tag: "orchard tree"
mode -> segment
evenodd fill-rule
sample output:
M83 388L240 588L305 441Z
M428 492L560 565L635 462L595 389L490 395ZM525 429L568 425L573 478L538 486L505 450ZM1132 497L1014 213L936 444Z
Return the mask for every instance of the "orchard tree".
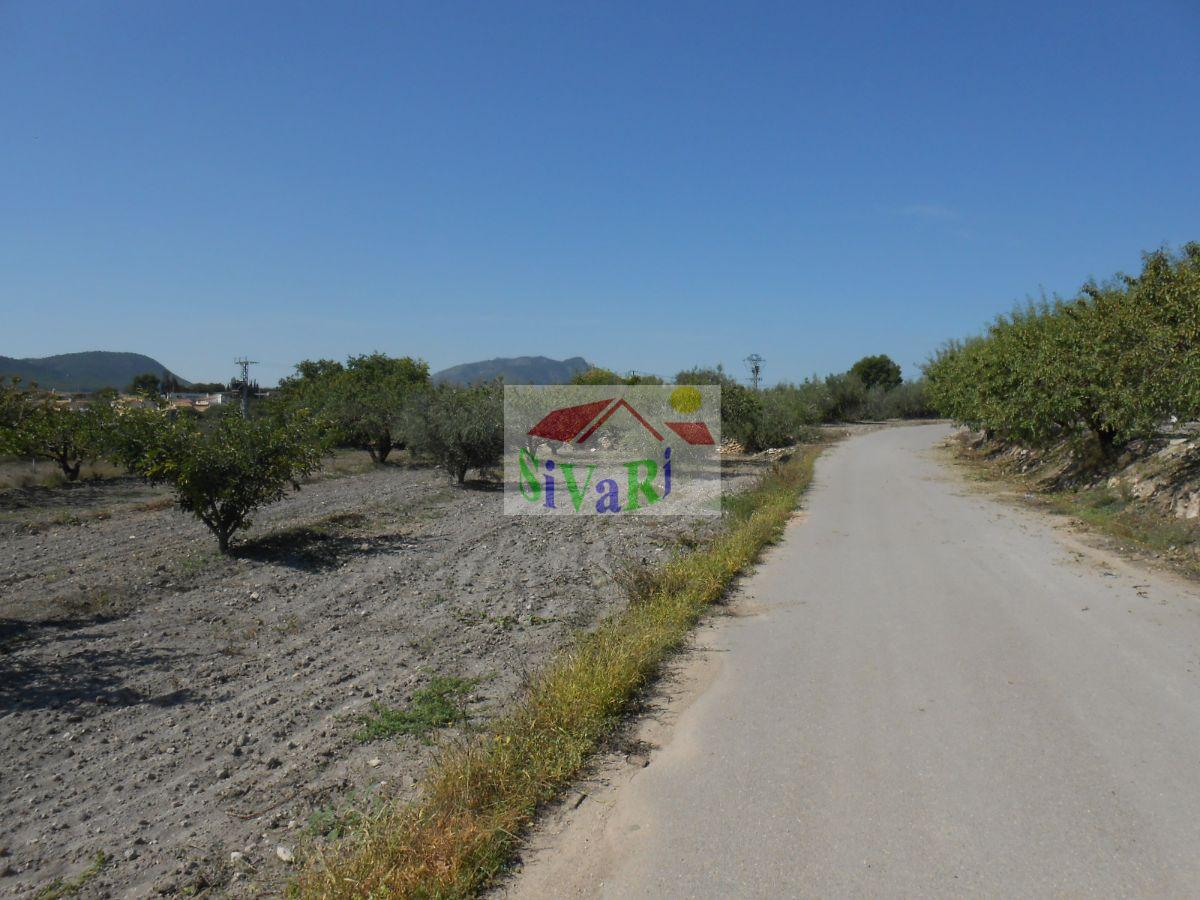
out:
M393 358L377 352L370 354L350 357L345 364L330 360L304 361L296 366L296 375L280 382L280 402L285 410L307 408L321 420L332 443L364 449L375 463L384 463L393 449L403 448L407 442L403 426L406 410L416 394L429 384L428 364L410 357Z
M822 412L822 421L833 422L853 421L861 418L867 401L867 388L861 379L852 372L827 376L825 380L824 405Z
M6 414L11 420L0 428L0 452L21 457L46 459L55 462L69 481L77 480L83 464L103 456L113 415L112 404L100 398L81 410L60 405L51 394L35 398L18 394L3 403L12 411Z
M282 499L289 486L299 491L299 480L318 468L322 452L309 416L300 414L281 422L268 419L251 420L227 416L205 431L186 419L168 422L154 431L151 442L134 464L136 472L153 482L170 484L180 510L193 513L216 536L221 553L229 553L231 536L251 525L250 514L259 507Z
M462 484L469 470L496 466L502 459L504 434L502 388L498 381L489 384L466 387L441 385L427 391L410 410L410 427L416 449L431 458Z
M110 461L123 466L131 473L138 474L142 462L154 447L160 444L165 433L180 416L177 411L168 409L164 404L130 408L118 408L106 424L106 433L103 444L103 455Z
M0 446L4 441L4 434L10 430L15 428L27 411L29 391L21 389L21 378L17 376L12 376L6 380L0 380Z
M1118 277L1102 284L1088 283L1075 299L1027 306L996 320L983 337L945 347L926 366L928 397L942 413L1001 439L1038 447L1086 437L1109 460L1132 439L1153 437L1165 421L1200 416L1200 244L1188 244L1179 255L1161 251L1145 255L1140 275Z

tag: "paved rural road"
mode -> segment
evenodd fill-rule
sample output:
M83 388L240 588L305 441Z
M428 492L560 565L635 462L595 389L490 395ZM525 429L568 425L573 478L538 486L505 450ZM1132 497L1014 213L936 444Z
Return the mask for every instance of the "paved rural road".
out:
M570 816L593 814L543 843L508 893L517 897L1065 896L1200 896L1200 594L1170 577L1153 575L1083 547L1041 515L990 500L942 462L932 448L950 432L942 425L891 429L852 438L822 458L806 516L745 585L745 616L723 620L710 642L720 663L707 686L684 710L649 766Z

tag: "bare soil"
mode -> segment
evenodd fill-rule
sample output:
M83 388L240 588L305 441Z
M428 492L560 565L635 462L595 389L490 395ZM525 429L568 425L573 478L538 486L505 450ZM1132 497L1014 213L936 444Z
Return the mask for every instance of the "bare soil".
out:
M719 520L666 517L553 519L502 516L499 486L485 481L458 488L435 470L387 466L361 474L316 482L261 513L232 557L221 557L204 526L169 506L169 494L129 479L111 479L60 488L28 488L0 493L0 799L0 895L30 894L84 877L78 896L255 895L281 890L289 874L288 858L337 833L350 814L386 799L408 796L436 753L436 742L409 736L364 743L354 736L373 703L402 706L437 674L473 679L467 729L499 711L546 658L625 601L613 578L624 564L650 563L711 535ZM743 487L768 460L727 462L730 484Z

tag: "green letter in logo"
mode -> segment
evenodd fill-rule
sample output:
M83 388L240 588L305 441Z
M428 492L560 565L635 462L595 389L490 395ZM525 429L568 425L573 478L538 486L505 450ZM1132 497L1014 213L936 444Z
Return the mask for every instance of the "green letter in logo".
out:
M559 467L563 474L572 503L576 512L580 510L584 496L592 478L596 466L590 464L587 469L587 477L582 487L578 486L574 472L575 464L569 463L560 463Z
M518 452L518 459L520 471L520 490L523 497L531 503L536 503L540 500L542 491L541 485L537 478L536 472L538 467L537 459L526 448L521 448Z
M652 505L660 499L659 495L655 492L652 482L657 474L657 464L652 458L625 463L628 473L628 499L626 505L626 512L640 508L638 495L640 491L643 494L647 505ZM647 475L644 480L638 482L638 469L644 466L647 470Z

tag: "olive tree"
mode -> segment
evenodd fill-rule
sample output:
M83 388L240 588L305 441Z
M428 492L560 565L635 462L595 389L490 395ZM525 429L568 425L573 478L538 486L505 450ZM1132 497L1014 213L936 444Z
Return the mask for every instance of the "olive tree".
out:
M462 484L469 470L494 466L500 462L503 451L504 432L502 386L497 382L469 387L442 385L427 390L418 396L410 406L409 420L415 448L432 459Z

